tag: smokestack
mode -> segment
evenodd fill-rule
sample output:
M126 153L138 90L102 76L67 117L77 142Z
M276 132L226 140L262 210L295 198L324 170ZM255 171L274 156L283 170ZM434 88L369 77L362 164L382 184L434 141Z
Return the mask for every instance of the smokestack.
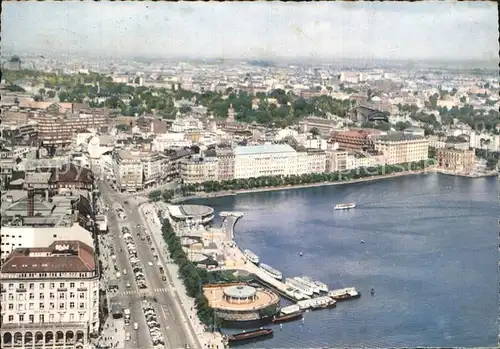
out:
M28 203L27 208L27 213L28 217L33 217L34 215L34 197L35 193L33 189L29 189L28 191L28 195L27 199Z

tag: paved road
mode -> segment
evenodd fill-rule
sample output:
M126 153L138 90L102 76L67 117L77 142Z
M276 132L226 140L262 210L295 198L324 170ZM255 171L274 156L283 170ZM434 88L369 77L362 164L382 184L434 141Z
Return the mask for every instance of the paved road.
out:
M122 238L121 227L127 225L125 221L119 220L114 210L110 208L107 215L109 232L113 242L114 248L117 258L116 262L120 267L120 271L122 275L119 280L119 285L120 293L129 290L138 291L137 286L135 282L127 251L126 246ZM131 324L126 326L125 331L131 334L131 341L125 341L125 348L135 349L136 348L151 348L152 344L148 329L146 324L141 302L139 297L132 295L130 296L120 296L120 300L121 304L130 308L131 314ZM105 184L99 182L99 188L103 202L111 207L116 203L111 195L112 193ZM133 322L137 322L139 326L139 330L135 331L133 328ZM128 280L132 286L130 289L125 288ZM127 275L123 276L123 269L127 269ZM120 248L122 251L120 254Z
M114 192L106 183L100 183L100 190L103 197L105 197L108 204L116 203L121 204L127 216L126 221L130 223L130 229L136 246L138 257L144 264L144 272L150 295L156 299L156 303L155 310L165 336L165 344L167 348L176 349L182 348L188 345L192 348L198 348L199 346L192 332L186 322L184 314L176 300L170 282L162 281L160 272L152 253L151 248L153 246L158 253L160 262L165 270L165 262L153 236L151 236L153 245L149 244L147 240L141 240L145 234L144 230L145 226L136 203L134 199L129 199ZM119 257L130 269L130 266L125 246L122 247L124 252ZM148 332L147 327L142 316L141 323L138 320L140 329L139 333ZM141 296L136 294L129 295L125 294L124 297L128 297L140 301ZM138 344L142 342L142 334L141 338L137 338ZM153 263L153 267L148 265L149 261ZM145 346L138 345L139 348L145 348ZM131 269L128 275L133 275ZM112 231L120 231L115 229L114 227ZM124 245L123 241L120 239L122 245ZM128 199L129 203L124 203ZM140 223L140 227L136 226Z

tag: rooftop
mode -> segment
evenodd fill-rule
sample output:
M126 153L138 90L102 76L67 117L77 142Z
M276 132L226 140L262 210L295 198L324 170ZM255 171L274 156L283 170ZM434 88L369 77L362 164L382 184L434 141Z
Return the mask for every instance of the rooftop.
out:
M234 153L237 157L237 155L252 155L262 154L285 153L295 153L295 151L290 145L286 144L261 144L263 145L243 146L239 146L234 149Z
M383 141L398 142L406 141L421 140L425 137L413 135L401 133L393 133L378 137L377 140Z
M94 271L96 267L93 248L79 241L55 241L47 247L37 248L17 248L9 255L1 268L1 273L26 273L49 272L89 272Z

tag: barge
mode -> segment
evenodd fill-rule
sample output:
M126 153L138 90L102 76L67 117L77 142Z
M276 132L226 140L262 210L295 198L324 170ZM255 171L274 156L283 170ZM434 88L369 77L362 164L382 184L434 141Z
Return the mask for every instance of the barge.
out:
M308 299L311 297L307 296L295 288L289 286L285 289L284 293L288 296L295 300L299 300Z
M273 330L269 328L261 328L261 329L250 331L246 331L239 333L228 335L226 337L228 344L237 344L253 340L262 339L273 336Z
M287 306L282 308L279 315L277 315L273 316L272 322L275 323L280 323L292 321L302 318L303 313L298 305L294 304L294 305Z
M306 309L316 310L323 309L332 308L336 306L337 301L333 299L329 296L321 296L323 297L312 298L314 299L305 300L297 302L297 304L301 310L308 310Z
M300 278L304 280L313 284L318 287L321 292L327 293L329 290L328 285L322 282L313 280L310 278L306 276L301 276Z
M347 210L352 209L356 207L356 203L346 203L342 204L338 204L334 206L334 210Z
M341 289L333 290L328 293L328 295L332 298L337 301L341 301L346 300L359 298L360 297L360 293L353 287L348 287L350 288L345 288Z
M264 271L269 275L274 278L278 280L282 280L283 277L281 272L266 264L262 263L260 264L260 268Z
M246 258L251 262L257 265L259 264L259 257L254 253L250 250L246 249L243 251Z

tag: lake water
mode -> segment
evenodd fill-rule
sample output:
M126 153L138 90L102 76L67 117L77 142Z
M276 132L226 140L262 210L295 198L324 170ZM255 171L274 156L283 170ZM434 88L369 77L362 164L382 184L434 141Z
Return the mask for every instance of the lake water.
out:
M248 248L260 256L261 261L282 271L285 276L307 275L328 284L331 289L354 286L363 294L360 299L340 303L333 309L306 313L304 323L298 321L274 326L275 332L273 339L247 344L242 347L277 348L333 347L476 346L495 346L498 333L497 321L499 306L497 273L499 234L497 221L499 184L496 178L469 179L435 174L409 176L357 184L250 194L196 201L213 207L218 211L240 211L245 214L235 227L235 239L240 248ZM359 205L352 211L333 211L334 204L355 202ZM371 287L375 289L374 297L370 295Z

